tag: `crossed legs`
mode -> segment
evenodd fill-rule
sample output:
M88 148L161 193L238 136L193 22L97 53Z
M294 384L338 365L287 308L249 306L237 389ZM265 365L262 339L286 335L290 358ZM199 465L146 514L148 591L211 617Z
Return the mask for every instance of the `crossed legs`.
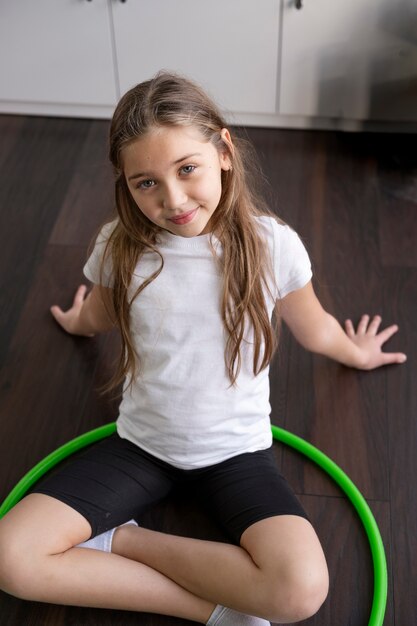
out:
M91 533L90 525L81 515L70 507L51 497L41 494L32 494L16 505L0 522L0 588L14 596L24 599L59 604L117 609L166 614L206 623L215 604L197 597L151 567L120 555L73 547L89 538Z
M293 515L275 516L253 524L243 533L240 546L173 536L131 526L123 526L114 533L112 554L72 547L90 538L91 527L84 517L70 507L51 497L33 493L20 502L0 523L0 587L5 591L20 598L53 603L160 613L206 623L217 603L241 612L259 616L272 621L286 623L305 619L316 612L327 595L328 579L325 559L315 532L307 520Z
M132 526L119 527L114 536L113 552L144 563L162 573L195 595L218 604L230 607L240 612L259 616L278 623L291 623L305 619L316 613L327 596L328 586L327 566L320 544L310 523L301 517L287 515L271 517L254 524L243 533L240 547L227 544L173 536Z

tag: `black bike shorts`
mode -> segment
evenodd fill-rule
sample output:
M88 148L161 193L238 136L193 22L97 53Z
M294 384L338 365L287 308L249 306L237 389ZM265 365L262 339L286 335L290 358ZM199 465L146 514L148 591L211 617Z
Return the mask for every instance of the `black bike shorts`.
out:
M176 468L165 462L154 457L134 444L115 433L79 454L42 480L31 492L52 496L70 506L86 518L91 526L93 537L121 524L132 518L137 519L150 507L169 495L176 488L191 488L197 493L212 516L238 545L241 537L246 528L259 521L276 515L295 515L308 518L299 501L277 467L272 448L238 455L220 463L208 467L186 470Z

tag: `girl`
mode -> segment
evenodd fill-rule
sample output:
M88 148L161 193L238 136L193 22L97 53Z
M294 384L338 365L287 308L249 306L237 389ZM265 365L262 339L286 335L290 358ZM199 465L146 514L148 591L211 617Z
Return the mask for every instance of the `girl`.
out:
M163 613L205 624L263 626L270 620L281 623L295 622L313 615L325 600L329 584L326 563L318 538L302 507L274 464L271 449L268 367L276 344L270 316L279 301L280 315L303 346L353 367L367 369L405 360L405 355L383 353L381 347L398 330L394 325L379 333L380 318L363 316L356 331L348 320L345 333L334 318L322 308L313 291L309 258L298 236L264 208L248 175L251 161L241 141L232 135L215 106L197 86L178 76L162 73L127 92L116 109L110 129L110 156L115 169L117 219L103 227L84 271L95 286L87 296L84 285L78 289L72 307L65 312L55 305L50 311L68 333L90 336L119 326L124 349L112 385L125 381L116 434L97 444L37 487L0 521L1 588L17 597L46 602ZM178 483L197 486L208 508L233 541L227 544L166 535L138 527L134 520L151 504L166 496Z

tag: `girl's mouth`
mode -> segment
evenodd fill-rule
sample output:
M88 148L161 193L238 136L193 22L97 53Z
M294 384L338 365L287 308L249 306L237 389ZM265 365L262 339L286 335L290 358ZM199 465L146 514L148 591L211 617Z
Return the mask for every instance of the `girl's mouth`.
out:
M181 225L189 223L194 217L197 212L199 207L195 209L190 211L176 216L169 219L173 222L173 223L177 225Z

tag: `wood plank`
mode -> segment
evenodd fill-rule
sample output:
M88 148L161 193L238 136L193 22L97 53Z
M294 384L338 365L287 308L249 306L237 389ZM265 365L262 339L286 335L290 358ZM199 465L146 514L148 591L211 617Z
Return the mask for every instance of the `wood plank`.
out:
M114 176L107 156L109 121L92 121L85 136L85 141L79 154L61 209L48 243L56 245L72 245L83 246L87 249L102 222L109 221L113 218L114 192Z
M317 135L313 132L306 131L302 133L284 129L277 131L270 129L249 128L244 130L247 137L254 145L266 179L261 181L261 190L264 194L272 210L282 219L293 227L302 223L304 210L309 200L308 187L305 183L309 175L310 169L310 161L317 148Z
M0 250L1 281L0 292L0 365L4 363L10 339L13 335L15 326L18 320L18 313L24 302L35 271L37 262L43 251L56 218L77 160L78 153L85 139L85 132L91 122L81 121L74 125L66 119L26 118L22 127L17 126L18 135L2 168L0 191L0 231L3 235Z
M407 202L417 202L417 164L416 139L415 134L390 134L389 135L379 134L369 136L372 140L372 149L378 164L377 170L378 188L385 193L399 199L403 199Z
M417 347L416 334L417 304L417 270L393 268L385 271L385 297L392 307L400 328L400 334L393 342L393 348L404 348L408 355L408 362L402 367L393 367L387 379L387 398L389 445L390 488L391 502L393 571L395 608L396 625L417 623L417 609L415 599L417 592L417 582L415 556L417 552L417 491L415 478L417 465L417 401L415 381L416 377Z
M10 158L10 155L13 150L16 143L19 139L19 136L22 128L25 123L25 117L17 115L0 115L0 135L1 139L0 146L0 167L4 167L5 162Z
M383 266L390 267L417 267L417 194L414 201L407 200L381 191L380 198L379 219L379 229L380 251Z

